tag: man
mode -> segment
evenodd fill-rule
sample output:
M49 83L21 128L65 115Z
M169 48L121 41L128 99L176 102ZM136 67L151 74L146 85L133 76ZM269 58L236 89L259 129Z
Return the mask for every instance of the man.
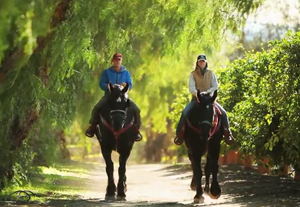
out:
M119 53L117 53L113 55L111 62L112 62L112 66L111 67L104 70L101 76L101 78L99 84L100 88L104 91L105 91L105 94L95 106L92 111L92 113L90 121L89 120L90 125L88 129L86 131L85 135L91 138L93 137L95 133L96 127L99 121L99 115L103 106L108 100L108 95L109 91L108 87L108 83L111 82L112 85L117 84L122 85L124 88L128 83L130 91L132 87L132 82L130 73L126 68L126 67L122 65L122 55ZM142 137L139 131L141 125L141 121L140 110L136 104L130 99L130 106L135 112L135 122L136 134L135 141L139 141L143 138Z
M174 140L175 144L180 145L182 144L184 139L183 135L184 131L182 130L185 120L192 108L196 105L197 101L197 88L202 93L207 93L213 96L214 91L218 89L218 82L216 76L213 71L209 70L206 55L202 54L197 57L196 68L191 72L189 80L189 90L193 97L191 101L185 108L182 112L176 131L176 137ZM222 113L222 117L221 117L224 129L225 141L227 144L231 144L234 138L231 133L229 126L229 122L226 111L224 109L219 103L215 102L215 103Z

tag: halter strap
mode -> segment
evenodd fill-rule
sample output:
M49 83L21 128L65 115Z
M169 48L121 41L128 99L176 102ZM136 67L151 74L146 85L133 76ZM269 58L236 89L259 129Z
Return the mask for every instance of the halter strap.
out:
M222 114L218 107L215 105L213 105L214 112L213 117L213 123L208 122L210 121L205 120L200 123L203 124L205 123L210 125L211 127L209 134L209 136L208 140L210 140L213 135L217 132L219 131L221 124L220 119L219 121L219 116ZM193 130L199 134L201 134L201 130L192 125L192 124L188 118L186 120L189 127Z
M114 130L112 126L100 115L101 121L114 135L117 140L120 135L121 134L125 132L130 128L133 126L135 120L134 117L132 119L130 123L125 127L124 127L118 131Z

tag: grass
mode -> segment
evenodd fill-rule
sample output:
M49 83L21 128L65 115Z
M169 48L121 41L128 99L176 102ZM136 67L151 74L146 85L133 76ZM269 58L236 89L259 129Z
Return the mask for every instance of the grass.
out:
M85 191L85 178L89 177L89 172L95 168L95 164L78 163L80 162L69 161L69 162L57 164L53 167L48 168L46 167L39 167L42 173L33 175L29 177L31 181L30 183L20 187L16 187L8 188L4 190L0 193L0 200L3 201L9 200L13 201L20 200L25 200L29 197L24 194L26 193L22 193L19 197L15 194L8 196L16 191L29 191L34 194L30 197L30 202L44 202L51 199L76 199L80 198L79 194Z

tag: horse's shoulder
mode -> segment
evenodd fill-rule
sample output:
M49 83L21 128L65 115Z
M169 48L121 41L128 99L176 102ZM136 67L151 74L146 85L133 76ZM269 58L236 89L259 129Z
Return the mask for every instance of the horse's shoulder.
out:
M198 110L196 106L193 106L190 111L187 117L187 118L191 119L191 121L199 116L196 115L198 114Z
M127 107L126 110L127 116L129 116L134 115L134 109L131 107Z

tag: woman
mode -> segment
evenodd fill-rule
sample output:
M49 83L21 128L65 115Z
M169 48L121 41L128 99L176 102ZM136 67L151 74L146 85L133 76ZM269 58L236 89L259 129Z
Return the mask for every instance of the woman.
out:
M195 69L191 72L189 80L189 90L193 97L191 101L185 108L182 112L176 131L176 137L174 140L175 144L180 145L183 143L184 137L184 133L183 126L186 119L188 115L192 108L196 105L197 101L197 89L201 91L201 93L207 93L211 96L213 95L214 91L218 89L218 84L216 76L213 71L209 70L206 55L202 54L198 56ZM224 109L219 103L215 102L215 103L222 113L222 117L221 117L224 129L225 142L230 145L234 139L231 133L229 126L229 122L226 111Z

